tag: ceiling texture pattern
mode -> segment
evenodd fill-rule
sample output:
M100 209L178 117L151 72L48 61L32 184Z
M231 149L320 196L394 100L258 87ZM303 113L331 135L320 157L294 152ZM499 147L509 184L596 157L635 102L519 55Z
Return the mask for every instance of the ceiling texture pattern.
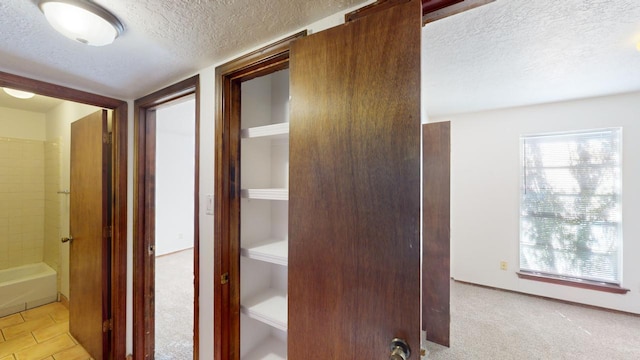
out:
M91 47L67 39L52 29L38 8L36 0L1 0L0 8L0 70L118 98L131 99L143 96L173 81L177 81L203 68L224 60L234 55L286 35L320 19L363 2L363 0L328 0L318 1L296 0L98 0L94 2L108 9L124 23L125 33L109 46Z
M496 0L496 1L464 13L427 24L423 30L422 48L423 58L422 75L423 103L429 116L440 116L449 114L542 103L636 91L640 91L640 53L636 48L636 43L640 42L640 0Z
M640 0L497 0L486 5L427 24L423 29L422 60L422 95L425 115L435 117L449 114L542 103L636 91L640 91L640 53L635 47L640 40ZM95 0L121 19L125 26L125 33L110 46L92 47L72 41L53 31L37 7L37 0L1 0L0 5L0 71L11 73L121 99L135 99L243 52L282 37L341 10L372 1L352 0Z

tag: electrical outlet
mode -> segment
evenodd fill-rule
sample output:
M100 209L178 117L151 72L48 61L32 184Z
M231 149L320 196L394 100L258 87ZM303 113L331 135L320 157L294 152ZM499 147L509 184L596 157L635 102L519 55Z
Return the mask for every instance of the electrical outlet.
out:
M506 271L508 267L508 265L506 261L501 261L500 264L500 268L501 270L505 270Z

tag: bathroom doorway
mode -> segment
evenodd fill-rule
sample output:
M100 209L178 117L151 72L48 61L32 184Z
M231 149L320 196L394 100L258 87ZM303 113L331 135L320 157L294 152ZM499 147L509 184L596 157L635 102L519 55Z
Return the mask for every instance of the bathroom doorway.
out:
M10 316L15 329L2 329L8 333L14 332L18 343L22 334L19 330L29 328L38 346L43 342L52 341L59 345L52 349L67 356L66 351L76 351L78 340L97 359L115 357L125 352L123 335L113 330L124 329L125 314L124 304L126 269L125 206L126 194L126 153L122 147L126 138L126 103L116 100L0 72L0 86L36 93L31 99L20 100L3 98L0 104L1 113L2 161L2 196L9 197L11 201L2 201L6 211L0 211L0 225L5 224L9 233L0 228L0 245L4 259L0 259L1 268L31 266L51 275L41 277L53 280L27 287L19 292L8 291L16 300L22 296L25 301L18 303L0 302L14 308L0 314ZM104 178L104 185L115 192L100 203L106 214L113 215L104 218L104 230L109 229L109 234L105 237L102 230L95 240L102 244L93 258L100 262L99 281L91 281L98 288L97 302L89 302L83 296L70 294L70 280L80 262L73 263L69 256L72 244L69 226L72 191L70 180L72 136L71 127L86 115L95 112L104 113L105 131L113 131L113 138L104 137L101 131L93 141L99 143L108 142L104 155L106 167L99 166L96 172L110 174ZM91 319L73 317L76 324L90 325L92 330L90 334L76 326L73 338L69 330L76 305L88 305L97 315ZM49 327L62 331L51 339L35 336L38 329ZM90 281L85 277L77 277L76 294L83 294L82 288ZM29 349L13 349L29 353ZM9 232L21 232L12 237ZM7 238L9 244L2 245ZM116 274L111 277L112 268Z

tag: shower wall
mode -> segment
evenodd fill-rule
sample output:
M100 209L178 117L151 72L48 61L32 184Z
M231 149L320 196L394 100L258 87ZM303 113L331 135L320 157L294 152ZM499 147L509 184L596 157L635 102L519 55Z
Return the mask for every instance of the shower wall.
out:
M0 138L0 262L0 269L41 262L43 257L44 207L44 142L11 138Z
M45 195L45 121L44 114L4 108L0 108L0 269L4 269L32 263L42 262L44 253Z
M60 243L60 238L69 236L69 195L58 192L69 189L70 149L70 124L74 121L100 109L99 108L65 101L44 113L0 107L0 270L31 263L44 262L57 272L58 291L68 298L69 252L69 245Z
M60 267L60 248L61 228L60 230L61 209L67 196L58 192L61 190L60 183L60 165L61 161L60 140L55 141L45 141L44 146L44 203L45 215L43 245L43 261L57 272L57 288L60 289L61 280Z

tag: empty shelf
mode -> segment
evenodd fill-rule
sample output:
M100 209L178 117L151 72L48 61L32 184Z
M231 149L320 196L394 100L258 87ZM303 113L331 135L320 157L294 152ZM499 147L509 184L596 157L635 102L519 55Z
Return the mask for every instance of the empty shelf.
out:
M268 289L260 293L259 293L248 299L241 304L241 311L250 318L260 321L275 328L286 331L287 327L287 299L286 292L273 289Z
M241 131L241 138L250 138L267 137L271 137L275 139L284 139L288 138L289 130L289 123L279 123L275 124L255 127L243 129Z
M241 255L253 259L272 263L287 266L288 262L288 240L269 239L261 242L242 247L241 250Z
M244 198L251 199L274 200L288 200L288 189L284 188L277 188L273 189L241 189L241 197Z
M270 336L264 341L256 346L250 353L243 357L244 360L283 360L287 359L287 347L286 342L272 336Z

